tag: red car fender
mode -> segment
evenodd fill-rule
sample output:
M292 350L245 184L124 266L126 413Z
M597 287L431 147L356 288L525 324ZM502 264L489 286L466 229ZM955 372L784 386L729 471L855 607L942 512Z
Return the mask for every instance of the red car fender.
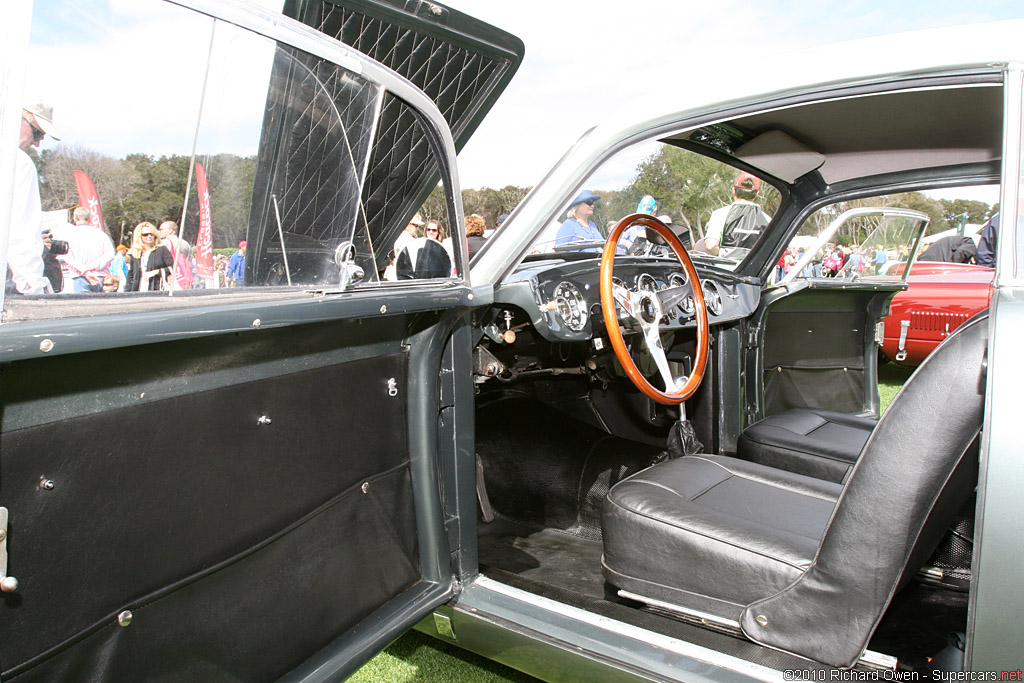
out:
M890 314L883 319L885 327L882 351L888 359L901 365L916 366L942 341L962 323L981 310L988 307L993 289L994 269L967 264L920 262L914 264L907 279L908 289L895 295L890 304ZM904 320L907 324L906 335L901 348Z

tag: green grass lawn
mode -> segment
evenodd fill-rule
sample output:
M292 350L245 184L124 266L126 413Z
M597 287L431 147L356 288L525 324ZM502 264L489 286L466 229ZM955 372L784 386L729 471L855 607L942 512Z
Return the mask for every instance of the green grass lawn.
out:
M358 683L495 683L507 681L517 683L537 680L520 672L415 631L410 631L397 640L353 675L349 680ZM895 395L912 373L913 369L889 363L879 365L879 393L882 412L887 407Z
M879 379L878 386L881 411L884 412L890 402L912 373L914 368L900 366L893 363L886 362L879 365Z
M351 676L348 681L352 683L497 683L505 682L522 683L538 680L525 674L416 631L409 631Z

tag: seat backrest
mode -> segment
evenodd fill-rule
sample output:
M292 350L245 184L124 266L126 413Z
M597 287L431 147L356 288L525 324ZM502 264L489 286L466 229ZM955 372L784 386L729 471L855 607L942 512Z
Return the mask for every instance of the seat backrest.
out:
M850 667L860 658L912 559L922 556L926 544L937 542L937 533L955 514L972 488L977 469L976 441L983 420L988 319L986 310L963 324L932 353L904 385L879 422L849 476L811 567L795 582L776 595L747 606L740 621L744 631L752 640L839 667ZM829 618L829 629L819 628L822 617Z

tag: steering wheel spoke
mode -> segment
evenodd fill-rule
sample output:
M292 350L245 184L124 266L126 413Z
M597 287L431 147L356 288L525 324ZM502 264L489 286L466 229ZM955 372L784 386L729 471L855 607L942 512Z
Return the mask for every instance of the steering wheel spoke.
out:
M693 289L689 283L679 286L671 287L665 290L661 290L658 294L663 310L669 311L681 303L688 297L692 297L693 293Z
M699 276L683 245L667 226L656 218L642 214L633 214L622 219L611 232L602 254L600 269L601 306L611 344L616 356L629 378L639 390L654 401L665 404L677 404L683 402L694 393L702 380L708 354L709 338L706 307L701 289L692 285L699 281ZM612 272L619 239L626 230L635 225L640 225L659 234L671 248L686 274L687 283L656 292L632 291L612 280ZM688 298L692 299L697 330L696 351L691 375L677 379L673 375L661 337L662 317ZM618 323L618 307L638 323L644 342L665 387L663 391L652 385L640 371L631 356Z
M613 293L613 297L616 303L620 305L626 314L632 318L637 318L634 311L633 292L624 286L612 283Z

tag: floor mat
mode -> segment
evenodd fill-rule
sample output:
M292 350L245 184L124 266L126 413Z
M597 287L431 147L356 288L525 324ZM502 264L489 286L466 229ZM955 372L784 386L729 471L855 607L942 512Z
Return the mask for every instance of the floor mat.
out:
M899 657L901 665L919 671L928 671L928 658L934 656L947 645L951 631L966 631L968 604L968 594L913 582L895 596L887 612L871 640L869 650Z
M539 583L562 587L599 600L604 596L604 580L601 571L602 542L547 528L539 530L498 519L490 525L483 525L479 541L479 562L482 567L495 567Z

